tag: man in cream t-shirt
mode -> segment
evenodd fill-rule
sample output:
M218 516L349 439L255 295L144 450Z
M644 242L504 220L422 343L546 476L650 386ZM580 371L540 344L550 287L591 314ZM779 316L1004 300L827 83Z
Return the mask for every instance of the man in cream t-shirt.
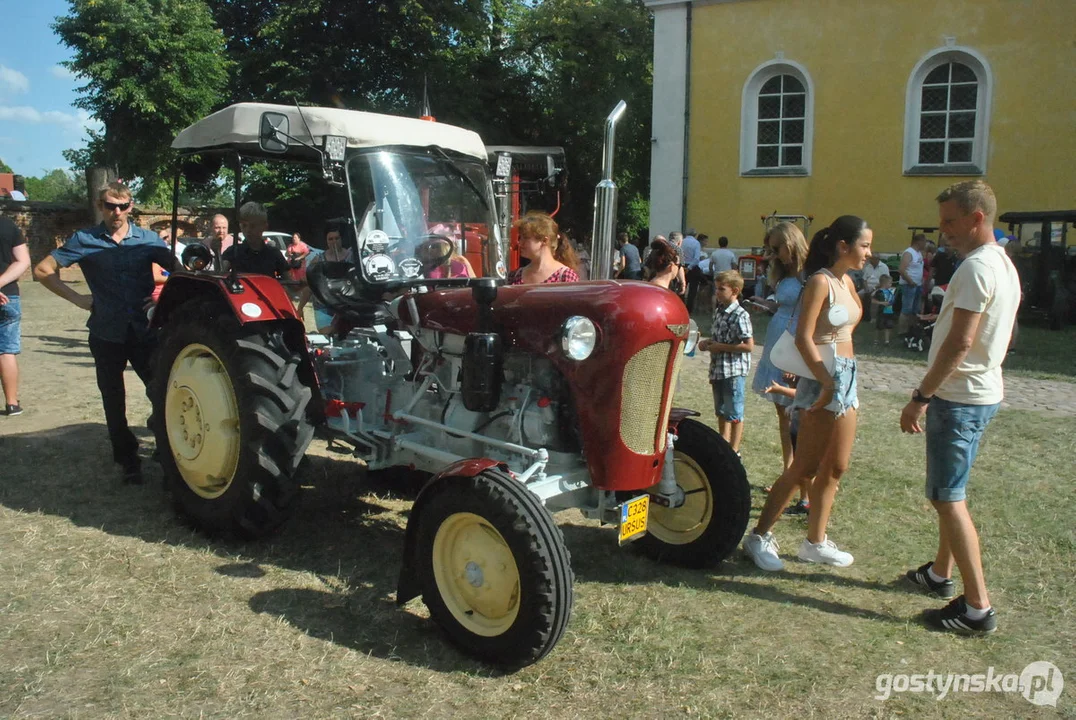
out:
M965 592L942 609L925 612L924 619L932 628L971 634L993 633L997 625L996 613L990 606L982 567L978 535L966 505L966 486L982 435L1004 396L1001 365L1006 355L1020 299L1019 281L1013 263L995 240L992 226L996 211L996 200L992 189L980 179L953 184L938 197L941 231L948 235L955 250L965 259L950 281L934 332L927 372L900 416L902 432L922 433L921 420L926 412L926 493L939 517L939 546L935 560L907 573L909 580L930 593L947 599L956 594L951 577L954 562L960 572Z

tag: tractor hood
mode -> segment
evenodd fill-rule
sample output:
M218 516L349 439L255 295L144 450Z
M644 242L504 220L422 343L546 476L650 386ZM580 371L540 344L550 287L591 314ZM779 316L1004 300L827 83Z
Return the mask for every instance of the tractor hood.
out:
M650 283L611 281L502 286L493 305L494 329L503 336L509 348L517 348L552 356L560 355L560 330L566 320L574 316L588 317L600 331L595 356L609 352L629 352L661 340L686 338L689 317L684 305L674 293ZM470 289L451 289L415 295L422 327L458 335L477 331L478 310ZM402 320L412 323L405 303L401 305Z
M493 307L493 329L504 338L508 351L527 352L546 357L563 374L572 392L592 481L596 487L612 490L634 490L650 487L656 482L663 462L669 414L690 320L683 302L672 292L649 283L608 281L501 287ZM422 328L461 335L477 330L478 311L470 289L436 291L415 296ZM569 359L561 345L565 321L574 316L588 317L597 329L597 343L590 356L582 360ZM412 321L405 302L400 309L403 322Z

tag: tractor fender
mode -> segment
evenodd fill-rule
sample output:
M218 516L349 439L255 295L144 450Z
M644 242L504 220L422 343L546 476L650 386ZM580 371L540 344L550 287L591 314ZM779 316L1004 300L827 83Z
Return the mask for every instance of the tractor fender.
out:
M240 294L228 290L226 278L212 275L203 275L177 271L170 276L162 291L151 320L151 327L158 329L167 323L171 315L178 311L190 301L213 298L218 301L221 313L231 313L242 326L254 326L267 323L276 323L280 329L284 344L301 358L296 374L299 381L313 390L314 397L308 408L307 417L317 425L324 420L324 406L303 323L296 313L289 297L278 281L271 277L259 275L239 275L237 280L244 290Z
M680 422L689 417L698 417L702 415L695 410L673 407L670 412L668 427L669 432L676 434Z
M448 478L463 477L467 478L476 476L488 469L498 467L507 472L507 466L489 458L471 458L458 461L448 466L432 477L423 487L416 499L410 512L405 533L405 541L402 565L397 588L396 604L402 605L421 594L421 580L416 573L417 563L415 556L416 539L424 510L435 494L433 490L439 483Z
M257 322L292 320L302 324L285 290L276 279L260 275L241 275L236 278L241 292L234 292L228 289L226 278L218 275L202 275L178 271L170 276L162 291L152 319L152 327L160 327L174 310L195 297L215 296L233 313L241 325Z

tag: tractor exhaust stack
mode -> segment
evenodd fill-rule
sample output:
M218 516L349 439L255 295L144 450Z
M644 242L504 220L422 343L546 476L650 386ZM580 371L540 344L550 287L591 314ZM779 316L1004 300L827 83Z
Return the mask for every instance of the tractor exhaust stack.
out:
M591 279L609 279L611 274L613 239L616 225L617 205L617 187L613 179L613 163L615 147L615 134L616 126L627 107L625 101L620 101L606 119L605 128L603 158L603 177L596 187L593 222L593 244L591 250L592 264Z

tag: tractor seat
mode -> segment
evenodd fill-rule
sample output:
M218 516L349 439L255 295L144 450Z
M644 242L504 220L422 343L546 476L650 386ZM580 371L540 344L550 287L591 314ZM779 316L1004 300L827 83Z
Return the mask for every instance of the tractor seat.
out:
M380 299L381 291L365 283L359 271L352 263L342 262L322 261L315 264L307 270L307 281L312 294L321 304L360 327L371 327L379 324L386 325L394 323L394 317L389 311L386 304Z

